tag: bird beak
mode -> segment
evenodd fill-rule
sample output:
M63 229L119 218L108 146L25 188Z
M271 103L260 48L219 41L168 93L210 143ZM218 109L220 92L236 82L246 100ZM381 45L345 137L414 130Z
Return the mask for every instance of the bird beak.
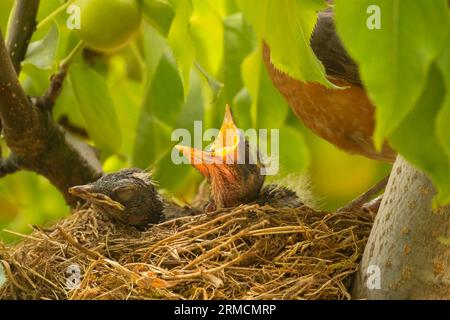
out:
M193 148L180 145L176 145L175 148L182 152L183 155L190 160L190 162L195 168L199 170L202 175L209 179L216 174L218 170L227 173L226 168L228 164L235 164L238 158L239 144L245 139L239 135L239 131L233 119L230 107L227 104L224 119L218 135L212 144L209 151L203 151L196 148Z
M209 150L204 151L179 145L175 147L182 152L190 161L191 164L196 168L209 180L211 187L211 196L214 202L216 208L237 206L242 203L247 203L255 200L259 192L264 181L264 176L259 169L263 166L259 161L258 154L252 156L249 144L245 137L235 124L229 106L226 106L224 119L218 135L212 144Z
M106 206L110 208L122 211L126 208L120 203L111 199L111 198L106 195L102 193L96 192L92 185L86 185L75 186L68 189L69 193L82 199L88 202L102 207Z

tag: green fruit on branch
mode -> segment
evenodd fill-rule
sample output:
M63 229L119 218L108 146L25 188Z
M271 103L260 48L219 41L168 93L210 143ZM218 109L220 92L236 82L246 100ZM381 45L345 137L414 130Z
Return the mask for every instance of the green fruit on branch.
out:
M76 0L74 4L79 6L80 10L80 29L75 29L80 38L84 41L87 46L95 50L102 51L109 51L117 49L127 44L139 28L141 20L141 6L140 1L136 0Z

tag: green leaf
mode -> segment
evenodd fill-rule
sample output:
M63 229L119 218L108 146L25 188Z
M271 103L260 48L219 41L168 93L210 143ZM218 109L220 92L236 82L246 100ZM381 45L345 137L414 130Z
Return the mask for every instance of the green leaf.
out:
M279 151L280 171L280 175L283 176L293 173L304 172L309 167L310 161L310 153L303 136L300 131L293 128L285 124L280 130L279 137Z
M202 84L199 73L193 70L191 73L190 84L191 82L189 93L181 109L177 120L176 121L175 126L178 128L183 128L188 129L192 134L194 131L194 121L203 121L204 115L204 110L205 100L203 94L202 88Z
M183 86L176 66L173 60L166 52L160 60L153 79L151 83L144 94L144 99L140 115L133 155L133 165L138 167L145 168L153 164L165 154L171 147L170 138L171 131L179 116L183 101Z
M143 47L145 63L145 77L146 81L145 86L150 86L160 62L161 58L165 52L170 52L170 49L166 43L165 39L162 35L157 32L155 28L147 24L144 24L143 37L142 41L143 43Z
M102 77L83 63L75 63L71 65L68 76L69 83L72 89L76 104L82 115L88 132L95 145L102 149L106 154L115 152L119 149L121 142L121 132L118 121L114 104L104 78Z
M190 173L195 170L192 166L184 164L176 165L172 162L170 149L164 155L158 162L156 168L154 175L155 179L159 183L159 187L165 189L173 191L182 184L186 182L185 180Z
M138 118L141 105L140 99L142 90L140 84L133 81L125 80L115 84L111 89L112 97L114 101L118 118L119 125L121 129L123 142L121 145L120 152L131 159L132 153L132 144L136 138L135 136L137 131Z
M72 87L66 79L66 85L64 85L61 93L57 100L55 105L53 109L53 118L57 121L62 117L66 117L70 123L72 125L78 128L86 128L86 124L80 111L78 107Z
M254 47L255 41L250 25L243 19L241 12L233 15L226 17L224 21L224 48L222 72L222 78L224 85L223 91L228 102L230 102L242 87L243 83L241 75L241 65L243 61L252 51Z
M142 5L142 11L144 19L163 35L166 36L168 33L173 20L175 14L173 8L168 1L164 0L143 0Z
M230 104L235 101L235 97L242 88L243 84L241 73L241 65L244 60L253 50L255 42L254 35L250 25L244 19L242 13L238 13L224 18L224 32L223 59L219 77L223 85L218 99L213 107L215 109L208 113L211 118L207 125L214 127L218 127L223 119L221 119L225 104ZM239 127L246 125L247 119L243 119L240 112L233 112ZM242 116L247 112L243 110ZM252 125L248 124L249 128Z
M279 0L275 1L267 0L238 0L239 7L253 27L259 39L266 41L271 50L271 59L273 64L278 68L294 78L303 81L309 81L318 82L328 87L336 87L326 79L324 67L315 55L310 45L310 38L317 19L317 10L322 9L326 7L324 1L318 0Z
M175 125L174 128L182 128L187 129L191 134L192 138L194 134L194 121L199 121L203 120L204 112L203 108L205 103L202 92L200 77L194 70L191 74L190 84L190 91L183 105ZM181 185L186 183L186 179L193 170L192 166L183 164L177 165L174 164L171 158L172 147L174 143L170 138L166 142L170 148L162 158L161 157L156 165L155 178L159 183L161 188L165 188L173 191Z
M249 93L247 88L244 87L237 93L233 102L233 115L239 128L248 129L252 127L252 118L251 116L252 100Z
M190 72L195 56L195 52L191 35L189 21L193 11L192 0L171 0L175 9L175 16L168 35L168 42L172 49L178 65L184 89L184 92L186 96L189 91L189 82Z
M450 93L450 35L445 49L444 49L437 62L439 68L444 80L446 88L446 97L442 107L438 115L436 122L436 130L438 139L447 154L447 156L450 160Z
M23 65L22 71L20 75L20 80L23 87L28 96L41 96L45 93L48 88L50 84L50 77L53 70L46 69L42 69L30 63L27 63Z
M260 46L253 53L246 58L242 65L242 75L244 83L252 99L251 115L252 117L252 126L255 128L280 128L283 124L288 113L289 107L279 92L274 86L268 75L262 59L262 51Z
M376 105L376 128L374 136L375 144L380 147L385 139L394 131L414 108L426 84L429 67L445 43L448 26L448 9L446 0L416 0L412 1L404 0L337 0L335 8L337 30L351 56L357 61L362 79L370 97ZM374 4L380 9L380 29L368 27L376 16L370 10L367 14L368 7Z
M47 0L43 1L40 1L39 5L38 14L37 12L36 22L39 23L46 18L62 5L63 0ZM60 11L57 15L53 17L52 22L55 23L61 27L59 30L60 33L68 32L72 31L66 27L67 15L65 11ZM48 31L51 26L52 25L48 23L42 26L33 33L32 40L33 41L43 38Z
M146 108L140 111L139 119L136 137L134 144L133 151L132 165L141 168L146 168L153 167L156 163L159 160L167 153L171 146L170 141L170 135L172 131L172 128L150 113L148 109Z
M37 16L36 21L40 22L41 21L47 17L63 4L61 3L66 1L58 0L46 0L44 1L40 1L39 8ZM60 19L65 22L67 18L67 17L63 12L56 17Z
M160 68L161 61L163 57L169 64L170 49L167 45L163 36L154 28L150 25L144 23L143 42L145 65L145 77L144 92L141 103L140 111L138 115L137 126L133 145L132 158L132 164L138 167L145 168L156 161L158 157L164 156L161 154L157 154L166 152L167 146L161 143L161 141L170 141L170 133L171 129L169 125L164 123L153 115L154 109L164 109L164 93L155 94L157 84L153 85L153 81L158 82L162 76ZM177 69L173 67L170 73L174 82L176 92L181 82ZM168 89L171 87L172 83L166 83ZM167 97L167 101L170 101L170 97Z
M51 73L55 72L57 51L60 43L60 33L56 23L52 23L48 29L46 29L47 33L40 39L33 42L29 45L24 61L22 63L22 72L20 76L22 84L28 95L35 96L40 96L44 94L49 86Z
M445 86L444 81L437 67L433 64L430 70L428 81L424 91L413 111L408 114L403 121L392 134L389 141L394 148L408 161L428 174L438 192L434 200L434 205L441 205L450 202L450 159L446 154L435 134L435 125L436 117L441 107L445 97ZM449 122L447 118L447 127Z
M50 69L54 66L56 54L58 46L59 33L57 25L53 23L48 33L43 39L30 43L23 64L29 63L34 65L39 68L44 69Z
M8 25L8 21L11 10L13 6L13 0L4 0L0 1L0 28L3 32L3 36L5 37L7 25Z
M190 21L191 29L191 33L196 55L196 61L209 73L213 75L217 75L222 63L223 47L224 43L223 39L224 33L224 25L221 17L211 2L202 0L193 0L194 10Z
M46 178L33 172L22 171L10 176L2 178L0 182L0 210L3 212L2 217L10 217L6 220L0 221L0 229L4 229L14 230L23 233L27 233L31 232L30 225L42 225L49 221L54 221L63 217L69 213L69 208L65 202L60 191L56 187L49 183ZM5 241L9 242L13 241L17 242L20 239L5 232L0 231L0 242Z

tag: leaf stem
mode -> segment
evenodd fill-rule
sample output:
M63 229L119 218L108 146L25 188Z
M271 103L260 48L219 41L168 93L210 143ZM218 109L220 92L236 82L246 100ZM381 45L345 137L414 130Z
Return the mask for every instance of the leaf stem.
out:
M76 55L84 48L85 44L81 39L77 44L72 50L60 63L60 68L63 69L67 69L72 62Z
M216 97L218 96L220 92L224 85L223 83L216 79L210 74L196 61L195 60L194 64L196 68L200 73L207 81L211 89Z
M38 30L47 24L51 21L59 14L67 8L70 4L74 2L74 0L70 0L60 6L52 12L46 17L41 21L40 21L36 27L36 30Z
M34 102L36 106L43 110L47 110L51 112L55 104L57 99L60 95L63 88L63 84L68 72L68 69L73 60L78 53L84 46L84 42L80 40L77 44L65 58L60 62L58 71L56 74L52 75L50 85L46 92L43 96L36 98Z

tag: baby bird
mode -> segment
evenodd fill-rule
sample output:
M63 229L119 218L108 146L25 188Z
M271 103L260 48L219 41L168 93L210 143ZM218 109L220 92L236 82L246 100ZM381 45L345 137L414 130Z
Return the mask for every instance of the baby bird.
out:
M191 164L205 176L209 182L212 200L210 209L217 209L227 207L233 207L243 203L247 203L256 200L264 181L264 176L260 172L262 165L259 161L259 154L250 150L249 143L235 125L230 108L227 104L223 122L219 133L209 150L205 151L180 145L174 146L179 150L189 159Z
M154 183L151 178L150 173L140 169L133 168L131 169L125 169L115 173L105 175L96 181L85 185L71 187L69 190L70 193L86 201L115 220L134 226L143 226L152 223L157 223L163 220L164 203L156 188Z
M263 186L265 176L262 172L263 165L260 163L258 150L251 151L249 143L235 124L229 106L227 106L223 123L218 136L208 151L204 151L184 146L176 146L207 179L210 184L209 192L192 206L181 207L170 201L161 198L148 172L140 169L125 169L115 173L105 175L96 181L85 185L69 188L70 193L86 201L115 220L137 227L141 227L171 219L189 215L194 215L213 210L233 207L248 203L268 204L274 207L289 207L293 208L303 205L296 193L284 187L272 184Z
M180 145L174 146L181 152L200 173L205 176L210 185L210 199L206 207L207 211L223 208L235 207L241 204L249 203L268 204L274 207L296 207L303 204L293 191L277 185L271 185L263 186L265 176L262 170L264 166L260 161L260 156L258 150L250 148L249 142L235 124L229 105L227 105L223 122L219 134L209 150L204 151Z

